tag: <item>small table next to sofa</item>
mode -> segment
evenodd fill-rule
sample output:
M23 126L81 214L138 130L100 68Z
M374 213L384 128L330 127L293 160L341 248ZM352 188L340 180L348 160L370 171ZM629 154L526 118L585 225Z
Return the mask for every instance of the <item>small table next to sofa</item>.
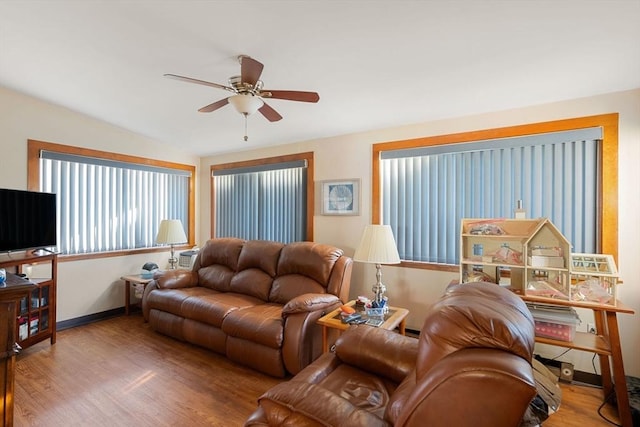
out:
M350 325L342 322L340 314L341 309L337 308L319 319L318 319L317 323L323 327L322 332L322 346L325 353L329 350L328 341L328 328L337 329L341 331L348 329ZM387 314L385 314L385 321L378 327L387 330L393 330L398 328L400 334L405 336L406 318L409 314L409 310L402 308L389 306L389 310ZM345 304L351 306L355 305L355 300L353 300Z
M133 274L129 275L125 275L121 277L125 284L125 315L129 316L131 309L131 285L141 285L144 287L154 279L150 278L144 278L139 274Z

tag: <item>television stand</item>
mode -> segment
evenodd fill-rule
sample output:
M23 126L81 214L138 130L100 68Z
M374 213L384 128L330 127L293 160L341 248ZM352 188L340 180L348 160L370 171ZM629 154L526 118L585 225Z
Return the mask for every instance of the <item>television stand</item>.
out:
M39 252L42 251L51 254L56 254L56 252L51 250L47 248L38 248L31 250L31 254L36 256L40 255Z
M28 299L30 294L35 289L36 285L24 279L9 273L6 278L6 283L0 289L0 323L2 327L0 331L0 423L4 426L13 426L13 401L15 382L15 376L16 356L20 350L20 346L16 342L16 318L15 314L19 307L21 300Z

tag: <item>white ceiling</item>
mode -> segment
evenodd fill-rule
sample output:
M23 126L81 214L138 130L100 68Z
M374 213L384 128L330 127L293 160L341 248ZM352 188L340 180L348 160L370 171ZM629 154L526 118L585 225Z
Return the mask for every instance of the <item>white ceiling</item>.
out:
M400 1L396 0L308 1L239 0L233 1L123 1L0 0L0 85L55 103L194 153L204 155L300 141L563 100L640 87L640 0L515 0L507 1L463 0ZM162 74L173 73L227 85L228 78L239 73L238 54L250 55L265 65L262 78L268 89L317 91L321 96L318 104L273 100L267 102L285 118L272 124L257 113L248 119L249 142L243 142L244 120L230 105L212 113L198 113L196 109L230 95L227 91L168 79Z

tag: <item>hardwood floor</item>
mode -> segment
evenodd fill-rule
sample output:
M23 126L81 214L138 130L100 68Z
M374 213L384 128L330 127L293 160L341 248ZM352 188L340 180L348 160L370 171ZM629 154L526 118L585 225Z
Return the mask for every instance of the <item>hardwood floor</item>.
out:
M123 316L59 332L56 344L51 346L46 342L27 349L18 357L14 417L16 426L218 426L240 426L256 407L256 398L268 389L281 381L240 366L213 352L171 339L151 331L140 315Z
M264 391L285 380L272 378L236 364L210 351L177 341L151 331L138 314L128 317L123 316L59 332L56 345L50 346L47 341L25 350L18 356L14 416L16 427L29 426L55 427L60 426L240 426L256 407L256 400ZM583 386L563 385L563 400L560 410L544 423L545 427L566 427L611 426L596 413L602 399L601 390ZM616 422L615 410L608 405L603 413Z
M606 404L601 411L602 415L606 417L610 422L607 421L598 414L598 409L604 399L603 394L601 389L589 386L561 383L561 387L563 393L561 406L558 412L550 416L543 424L544 427L590 427L619 425L620 421L618 417L616 408L610 404Z

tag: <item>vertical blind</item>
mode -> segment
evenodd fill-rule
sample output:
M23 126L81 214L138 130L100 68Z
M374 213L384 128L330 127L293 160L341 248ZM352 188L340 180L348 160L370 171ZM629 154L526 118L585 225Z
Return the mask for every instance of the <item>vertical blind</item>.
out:
M61 153L42 151L40 155L40 190L58 194L57 216L58 220L58 251L63 254L75 254L143 248L155 246L155 238L161 219L180 219L186 228L188 224L188 204L190 172Z
M236 237L244 239L254 239L280 241L286 243L306 240L307 170L304 160L252 168L230 169L214 171L215 201L215 237Z
M381 165L382 221L393 229L401 259L422 262L449 264L459 264L459 231L461 218L512 218L518 201L522 200L528 218L548 217L573 245L573 252L595 253L600 244L597 240L598 218L599 171L602 131L600 127L512 138L381 152Z

